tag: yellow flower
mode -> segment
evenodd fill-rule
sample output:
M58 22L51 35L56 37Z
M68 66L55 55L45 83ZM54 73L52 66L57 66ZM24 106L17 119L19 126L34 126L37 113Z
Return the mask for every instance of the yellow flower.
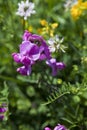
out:
M44 20L40 20L40 24L43 26L45 26L49 23L47 21L43 19Z
M71 9L71 14L74 20L76 20L82 15L82 11L79 7L78 5L74 5Z
M71 11L71 14L74 20L76 20L83 14L84 10L87 10L87 2L82 2L82 0L78 0L78 3L73 6L72 7L70 11Z
M47 35L53 37L55 32L55 30L58 26L58 23L48 23L46 20L42 19L44 20L40 20L40 24L42 25L42 28L38 29L38 33L42 35L47 37Z
M78 3L82 3L82 0L78 0Z
M54 31L52 30L50 30L50 34L49 34L52 38L54 35Z
M58 27L58 23L55 23L51 24L51 27L54 29Z
M82 5L82 9L85 10L87 9L87 2L83 2Z

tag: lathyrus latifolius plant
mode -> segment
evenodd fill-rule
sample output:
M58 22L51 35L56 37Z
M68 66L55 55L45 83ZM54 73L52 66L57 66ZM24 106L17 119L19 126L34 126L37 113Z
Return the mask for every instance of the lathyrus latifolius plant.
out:
M59 25L56 23L48 25L48 22L45 28L48 28L47 30L45 29L45 30L49 36L52 36L52 38L50 38L47 42L42 36L35 34L31 33L27 30L25 30L23 35L22 38L22 43L20 45L19 53L13 53L12 56L15 62L19 63L17 64L22 64L23 66L18 68L17 71L18 72L23 75L29 76L31 75L33 66L35 66L35 64L39 63L39 64L43 61L45 61L46 65L48 65L52 70L52 75L55 76L56 76L58 71L63 69L65 68L65 64L62 62L57 62L56 58L50 53L56 52L60 50L64 52L65 52L64 49L67 48L62 45L63 39L60 40L58 36L57 35L53 37L55 28ZM31 14L34 14L35 12L34 8L34 4L28 1L28 0L25 2L22 1L22 2L18 4L19 6L18 10L16 14L23 17L24 23L23 27L24 29L26 25L25 25L27 18L31 16ZM46 71L44 70L43 70L41 71ZM59 127L58 129L61 127L57 126Z
M27 0L27 1L19 3L19 8L17 14L18 15L22 17L24 22L23 27L24 30L26 28L23 33L22 40L22 42L19 47L19 53L13 53L12 56L15 62L19 64L22 64L22 67L20 67L16 70L22 75L29 76L31 76L34 71L37 64L38 67L37 68L42 68L40 73L44 74L42 75L41 76L39 81L38 79L38 84L42 84L50 87L51 91L47 101L47 102L43 104L46 105L57 102L58 100L58 103L54 105L61 108L61 104L65 106L61 109L55 108L54 113L58 111L58 115L56 115L55 119L57 123L60 122L62 122L61 123L54 128L54 130L64 130L68 129L70 130L75 128L79 129L84 127L82 126L86 124L86 122L84 120L84 117L82 117L82 113L83 114L80 108L80 100L82 95L81 94L86 90L87 84L82 82L81 84L79 83L74 84L63 82L60 85L56 83L53 83L54 78L57 82L57 78L53 77L57 75L59 71L60 70L64 69L66 65L62 62L57 61L58 59L57 55L61 53L59 52L65 52L66 46L64 46L63 41L64 43L64 38L59 37L58 34L56 36L55 29L56 29L58 25L57 23L50 24L49 25L47 21L41 21L42 26L45 25L45 27L43 27L41 31L42 35L39 35L34 33L30 33L26 27L26 20L27 22L28 16L30 19L31 14L35 14L34 5L34 3L30 2ZM52 71L52 75L51 77L47 67L46 69L42 66L47 66L51 67ZM49 130L50 130L50 127L47 127L44 129ZM76 112L75 109L73 112L73 107L76 108ZM64 122L65 126L59 125L62 124L63 124ZM72 102L69 100L70 98L72 101ZM38 71L40 69L36 70ZM78 113L81 112L81 114ZM50 116L53 117L53 116L54 115ZM85 122L81 123L83 121ZM64 127L66 126L67 127L67 128ZM46 126L48 125L47 123ZM45 38L46 36L46 40ZM46 77L46 81L45 79Z

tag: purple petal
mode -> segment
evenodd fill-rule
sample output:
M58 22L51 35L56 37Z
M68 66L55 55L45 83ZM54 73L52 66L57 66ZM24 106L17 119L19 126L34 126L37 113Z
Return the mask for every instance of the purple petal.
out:
M17 72L18 72L23 75L30 75L31 71L31 66L23 66L19 68L18 67Z
M50 66L52 69L52 75L55 76L57 75L58 70L65 68L65 65L61 62L56 62L56 59L53 58L51 59L47 61L46 60L46 64Z
M65 127L65 126L59 124L53 129L56 130L67 130Z
M47 61L46 60L46 64L50 66L52 69L52 74L53 76L57 75L57 70L56 63L56 59L52 59L54 58L51 59Z
M41 54L39 58L39 60L45 60L46 59L46 55L42 54Z
M51 66L55 64L56 64L56 59L52 58L53 59L48 60L48 65Z
M32 34L28 31L26 29L22 38L24 41L28 41L27 40L32 42L37 41L42 41L42 37L38 35L34 34Z
M24 55L28 53L34 45L35 44L33 44L29 41L23 41L21 45L20 46L20 53Z
M35 61L39 59L40 55L39 47L36 45L28 41L24 41L20 46L20 53L22 53L22 55L26 55L33 61Z
M21 63L23 63L23 64L28 66L29 65L31 64L31 61L28 56L23 56L21 59Z
M12 56L15 62L20 63L21 57L22 56L18 53L13 53Z
M30 36L28 40L32 42L42 42L43 39L42 36L36 35L37 34L32 34L32 36Z
M44 54L46 55L47 59L50 59L51 58L51 54L49 50L49 48L45 40L43 38L41 46L44 48Z
M30 36L33 35L28 31L26 29L22 38L24 41L27 41Z
M0 108L0 113L3 113L7 111L7 108L3 107L4 108Z
M40 55L39 47L36 45L34 45L31 49L29 53L29 58L30 56L31 60L35 61L39 59Z
M46 128L43 130L52 130L48 127L44 127Z
M48 47L45 47L44 50L45 56L46 54L47 59L50 59L51 57L50 51L49 51Z
M60 69L60 70L65 68L65 64L62 62L57 62L56 64L58 69Z
M40 53L45 55L46 59L50 59L51 57L51 55L49 51L48 46L44 46L43 43L40 47Z

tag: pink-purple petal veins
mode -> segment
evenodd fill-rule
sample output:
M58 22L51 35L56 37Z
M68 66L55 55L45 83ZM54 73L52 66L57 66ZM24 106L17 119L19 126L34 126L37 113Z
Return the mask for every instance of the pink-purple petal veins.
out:
M52 130L48 127L44 127L46 128L43 130Z
M54 130L67 130L65 127L65 126L58 124L59 125L55 126Z
M61 62L56 62L56 59L52 58L51 59L46 61L46 64L50 66L52 69L52 75L55 76L57 75L58 70L64 69L65 68L65 64Z
M23 66L18 68L17 71L18 72L23 75L30 75L31 73L31 65L27 66Z
M20 46L20 53L24 55L26 55L31 49L34 45L35 44L33 44L29 41L23 41L22 44L20 44L19 48Z
M34 45L31 49L29 53L29 58L30 56L31 60L35 61L39 59L40 55L39 47L36 45Z
M24 41L20 46L20 53L23 55L27 55L31 60L35 61L39 59L40 55L39 47L33 43L32 43L28 41Z

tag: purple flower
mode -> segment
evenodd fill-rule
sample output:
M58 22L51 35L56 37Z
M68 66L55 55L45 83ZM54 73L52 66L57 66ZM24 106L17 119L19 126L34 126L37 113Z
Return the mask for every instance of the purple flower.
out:
M19 53L13 53L12 56L15 62L23 64L23 66L17 69L18 72L23 75L30 75L31 71L31 68L37 61L46 60L48 61L46 62L50 67L51 65L52 70L52 74L55 75L57 74L57 70L60 70L64 68L66 66L61 62L56 62L56 59L53 59L51 56L51 52L50 54L49 48L46 42L43 38L44 37L34 34L32 34L26 30L24 33L22 38L23 40L19 47Z
M7 111L7 108L3 107L0 107L0 113L3 113Z
M52 69L52 75L55 76L57 75L57 71L65 68L65 64L61 62L56 62L56 59L52 58L51 59L46 61L46 64L50 66Z
M26 41L30 41L34 43L35 42L42 42L43 40L44 39L40 36L35 34L30 33L29 31L25 30L25 31L22 38L24 42L26 39Z
M31 61L35 61L39 59L40 55L40 51L39 47L35 44L30 42L31 41L24 41L20 46L20 54L24 56L28 56Z
M23 66L17 69L17 73L18 72L23 75L30 75L31 71L31 65L29 66Z
M21 63L21 61L22 55L19 53L12 53L12 56L15 62L20 63Z
M31 67L34 63L35 64L36 61L47 59L50 59L51 55L50 57L50 53L47 45L46 44L45 40L40 36L35 34L32 34L27 31L26 30L23 36L23 41L21 45L20 43L20 46L19 53L13 53L12 56L15 62L23 64L23 66L17 69L18 72L23 75L30 75L31 71Z
M15 61L15 62L20 63L26 64L29 63L27 64L31 63L32 65L32 62L38 60L40 56L40 50L38 46L34 44L29 41L24 41L20 46L20 53L13 53L12 55ZM26 59L26 62L24 62L25 60L23 59Z
M26 30L25 31L25 32L23 36L23 40L25 41L26 40L31 41L29 42L37 44L40 48L43 48L43 52L44 50L46 54L49 55L50 58L50 55L49 48L46 42L43 38L44 37L34 34L32 34ZM47 57L48 57L48 56L47 55Z
M65 127L65 126L59 124L53 129L56 130L67 130Z
M44 127L46 128L43 130L52 130L48 127Z
M5 114L7 111L8 110L7 103L3 102L5 103L0 104L0 120L3 120L5 116Z
M51 54L50 53L49 48L46 42L43 38L44 37L34 34L32 34L26 30L25 31L25 32L23 36L23 40L26 41L24 40L29 41L32 43L37 44L35 45L39 46L41 54L42 53L44 53L44 54L48 60L49 59L51 58Z
M31 35L32 37L32 34L26 30L25 29L25 33L24 33L22 38L24 41L28 41L30 39L28 39Z

